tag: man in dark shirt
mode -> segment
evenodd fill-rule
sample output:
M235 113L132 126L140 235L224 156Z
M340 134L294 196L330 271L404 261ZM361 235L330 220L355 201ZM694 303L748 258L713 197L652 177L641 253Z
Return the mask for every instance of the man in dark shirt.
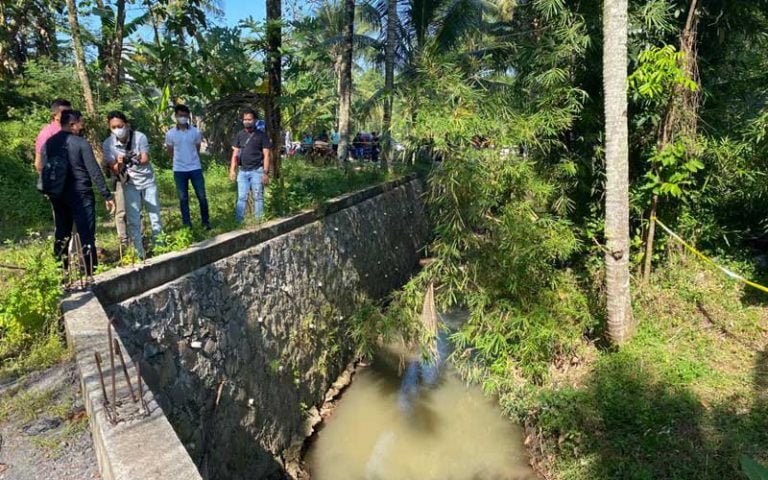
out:
M97 262L95 239L95 200L93 189L93 182L105 200L107 208L111 214L115 208L113 197L107 186L101 170L87 141L79 135L83 128L82 115L77 111L69 110L61 114L61 130L49 138L42 149L42 165L66 148L69 160L69 167L63 193L55 198L50 198L54 212L55 226L54 256L62 261L64 268L68 268L66 250L72 231L73 221L79 234L82 247L82 256L86 273L90 281Z
M271 143L267 134L255 127L256 115L253 110L246 110L243 114L243 130L237 133L233 142L233 150L229 175L231 181L237 181L238 189L238 194L235 213L237 222L243 222L247 199L249 191L253 192L255 203L254 214L257 220L264 215L263 187L270 181L268 175Z

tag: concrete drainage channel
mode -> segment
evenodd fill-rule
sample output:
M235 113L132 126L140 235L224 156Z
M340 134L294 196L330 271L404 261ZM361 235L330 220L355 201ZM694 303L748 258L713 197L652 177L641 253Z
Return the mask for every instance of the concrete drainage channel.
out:
M409 177L333 199L318 209L267 223L256 229L225 234L181 252L158 257L137 269L119 269L98 277L94 293L73 295L63 301L67 335L75 353L99 464L104 479L189 479L302 478L300 462L302 444L320 418L319 409L348 381L352 349L350 333L358 307L367 300L379 300L405 283L413 272L428 235L420 180ZM126 370L115 357L116 402L103 403L112 396L109 325L115 326L114 344L125 354ZM131 379L137 397L138 366L144 383L143 401L133 401L126 377ZM103 392L95 353L100 355L107 391Z

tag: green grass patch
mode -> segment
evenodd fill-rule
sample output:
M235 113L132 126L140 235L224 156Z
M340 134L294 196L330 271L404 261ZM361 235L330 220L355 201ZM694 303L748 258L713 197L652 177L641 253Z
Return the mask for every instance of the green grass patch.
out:
M596 351L593 359L568 374L555 375L540 387L525 390L508 404L537 431L540 444L535 450L546 469L557 479L743 479L739 459L743 454L763 462L768 458L768 338L765 331L768 321L765 308L744 303L743 287L715 272L706 270L693 261L676 259L656 273L650 283L635 289L634 310L639 324L636 337L619 351Z

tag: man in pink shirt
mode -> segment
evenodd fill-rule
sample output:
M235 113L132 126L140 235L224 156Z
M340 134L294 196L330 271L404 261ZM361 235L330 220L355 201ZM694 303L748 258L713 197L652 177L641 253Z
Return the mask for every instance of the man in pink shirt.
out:
M62 99L55 99L51 106L52 121L41 129L36 139L35 146L35 158L34 165L39 174L42 170L42 159L41 155L42 149L47 140L61 130L60 121L62 111L71 110L71 104L69 101Z

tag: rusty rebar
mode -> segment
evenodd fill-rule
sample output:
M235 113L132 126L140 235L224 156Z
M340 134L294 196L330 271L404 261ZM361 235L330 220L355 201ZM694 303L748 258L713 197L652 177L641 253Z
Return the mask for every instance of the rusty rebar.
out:
M105 406L109 404L109 401L107 395L106 388L104 380L102 367L101 364L101 355L97 352L95 352L95 358L99 375Z
M128 385L133 402L137 402L137 399L135 395L127 368L124 359L124 357L120 348L119 343L116 338L113 339L114 349L117 353L123 370L127 385Z
M111 372L112 390L112 404L116 406L116 375L113 343L112 330L112 326L110 321L108 324L108 336L110 355Z

